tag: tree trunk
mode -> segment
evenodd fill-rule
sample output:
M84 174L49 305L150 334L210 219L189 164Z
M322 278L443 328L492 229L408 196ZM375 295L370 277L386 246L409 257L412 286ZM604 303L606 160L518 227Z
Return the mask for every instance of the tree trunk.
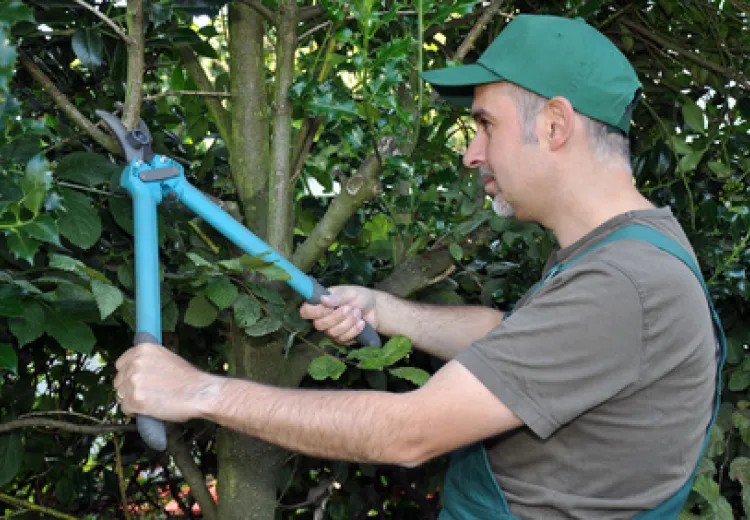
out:
M272 170L269 142L269 108L266 90L263 45L264 29L262 17L253 9L239 2L229 6L232 104L231 113L232 135L230 161L234 183L241 202L246 226L264 240L268 234L269 193L268 172ZM285 456L284 450L261 441L223 428L217 436L219 474L218 478L219 518L229 520L274 520L277 500L277 477ZM232 333L233 376L273 384L278 382L283 366L282 343L279 338L270 337L253 339L245 335L242 329L237 328Z

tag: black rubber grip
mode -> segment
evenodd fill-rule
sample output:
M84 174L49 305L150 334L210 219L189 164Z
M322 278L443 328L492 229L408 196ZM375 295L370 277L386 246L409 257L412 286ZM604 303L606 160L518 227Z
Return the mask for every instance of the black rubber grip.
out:
M158 451L164 451L167 446L167 439L166 426L163 421L147 416L141 416L136 417L138 431L145 443L151 448ZM134 342L136 345L146 343L160 344L159 340L152 335L146 332L138 332L135 337Z
M361 333L356 338L359 344L363 346L370 346L381 347L382 343L378 333L375 330L369 323L365 322L365 327ZM313 294L307 301L308 303L315 304L320 304L322 296L330 295L330 292L321 284L318 281L311 277L313 284Z

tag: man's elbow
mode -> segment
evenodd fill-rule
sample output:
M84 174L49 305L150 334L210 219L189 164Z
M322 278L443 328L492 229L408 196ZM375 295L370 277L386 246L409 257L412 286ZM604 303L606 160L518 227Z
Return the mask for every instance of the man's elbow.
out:
M441 450L433 445L435 441L435 437L419 432L416 428L405 435L399 436L399 442L393 444L397 446L394 455L394 459L396 464L405 468L415 468L444 453L446 450Z

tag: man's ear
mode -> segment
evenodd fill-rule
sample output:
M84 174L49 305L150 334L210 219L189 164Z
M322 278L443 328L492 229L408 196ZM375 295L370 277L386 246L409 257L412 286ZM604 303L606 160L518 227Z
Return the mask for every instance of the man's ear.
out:
M566 98L558 96L550 99L544 106L542 110L542 126L539 138L547 142L551 151L556 151L563 147L571 138L575 129L576 119L575 112L571 104Z

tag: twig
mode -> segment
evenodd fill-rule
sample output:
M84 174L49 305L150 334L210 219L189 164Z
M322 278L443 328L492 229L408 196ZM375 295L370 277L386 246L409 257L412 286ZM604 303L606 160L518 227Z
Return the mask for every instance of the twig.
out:
M305 39L317 31L327 27L331 25L333 23L330 21L326 21L306 31L302 34L299 36L299 40L301 40Z
M192 91L178 90L176 91L168 91L146 96L142 99L147 100L151 100L166 96L185 95L190 95L206 97L231 97L232 94L227 92L205 91Z
M79 520L75 517L64 513L23 500L12 497L4 493L0 492L0 501L4 502L23 509L33 511L54 517L66 520Z
M277 14L264 5L262 3L260 0L239 0L243 3L247 5L255 10L263 16L271 23L275 26L279 24L279 20Z
M208 520L214 520L218 518L218 509L214 500L206 484L205 478L202 472L193 459L191 452L187 444L183 443L180 438L181 431L178 427L170 425L168 431L168 450L172 455L177 466L178 466L183 477L190 487L190 493L200 505L203 517Z
M101 424L93 426L81 425L53 419L31 418L19 419L0 424L0 434L20 429L40 427L55 428L74 433L94 435L100 435L110 433L128 431L136 431L136 425L132 424Z
M106 24L111 27L116 34L123 40L128 44L131 44L132 42L131 38L112 20L103 13L83 0L74 0L76 3L90 11L98 17Z
M750 82L740 71L736 72L715 63L699 55L652 31L651 29L629 19L623 17L621 23L642 36L651 40L664 48L672 51L709 70L728 78L736 80L743 90L750 90Z
M116 471L119 487L122 510L127 520L131 520L131 516L127 506L127 484L124 477L120 445L120 437L118 434L114 434L113 439L115 454Z
M57 87L50 79L32 60L24 51L19 49L19 60L21 64L31 75L34 79L43 86L45 90L62 112L83 129L97 142L111 153L117 155L122 154L118 140L108 135L101 130L78 110Z
M126 195L110 192L103 190L88 187L77 184L64 181L55 181L56 184L62 186L71 188L80 191L99 194L108 196L121 197L126 197Z
M198 88L198 92L216 92L213 83L209 78L194 51L189 46L179 46L178 50L187 72ZM212 117L221 136L228 149L232 150L232 123L228 112L224 107L218 96L208 96L205 100L209 113Z
M63 415L72 417L81 418L99 424L106 424L103 420L84 414L77 412L61 410L57 411L29 412L18 417L21 419L32 417L58 416Z

